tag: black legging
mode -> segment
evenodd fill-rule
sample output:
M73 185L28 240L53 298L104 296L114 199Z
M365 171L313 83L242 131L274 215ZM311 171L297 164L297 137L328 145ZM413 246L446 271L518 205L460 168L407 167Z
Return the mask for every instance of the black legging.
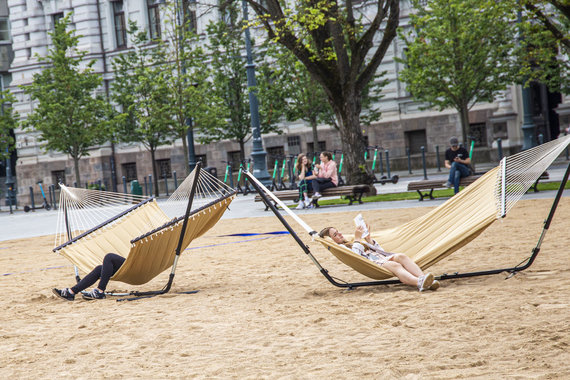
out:
M102 265L96 267L71 289L76 294L86 289L92 285L98 280L100 279L98 286L99 290L105 290L110 279L119 269L126 259L114 253L109 253L104 257Z
M312 183L313 193L320 192L325 189L335 187L336 185L332 182L331 178L317 178L312 180Z

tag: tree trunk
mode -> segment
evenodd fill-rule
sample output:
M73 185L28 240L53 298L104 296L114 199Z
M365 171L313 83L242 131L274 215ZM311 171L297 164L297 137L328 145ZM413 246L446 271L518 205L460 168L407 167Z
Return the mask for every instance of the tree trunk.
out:
M183 147L184 155L185 159L186 167L188 167L189 159L189 151L187 142L186 137L187 136L183 135L181 137L183 143ZM189 172L188 174L190 174Z
M371 184L373 181L373 176L366 167L364 157L365 145L360 124L361 98L360 94L356 95L354 89L347 89L341 98L345 100L341 103L335 103L331 98L330 102L333 107L339 126L342 146L342 150L344 154L344 162L343 166L346 170L346 180L347 184Z
M74 164L75 178L77 183L77 187L80 188L82 187L81 183L79 165L79 158L77 157L73 157Z
M460 104L458 110L460 118L461 125L462 131L462 140L465 145L469 144L468 143L468 138L467 140L469 128L469 118L467 104ZM467 145L466 147L464 148L468 149Z
M155 197L159 197L159 189L158 182L159 178L158 177L158 171L156 166L155 153L156 148L151 148L150 150L152 162L153 178L154 185L155 191L154 190Z
M245 160L245 144L243 139L239 139L240 153L240 163L243 163Z

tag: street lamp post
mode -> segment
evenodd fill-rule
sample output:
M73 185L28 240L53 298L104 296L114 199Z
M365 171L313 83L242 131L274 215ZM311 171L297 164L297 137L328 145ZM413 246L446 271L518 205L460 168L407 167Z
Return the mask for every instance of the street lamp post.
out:
M245 27L245 39L247 59L246 69L249 92L250 111L253 140L253 147L252 156L254 164L253 175L266 186L271 186L271 179L267 169L266 158L267 153L264 150L261 136L258 105L258 101L255 89L256 85L255 72L255 64L253 63L252 54L251 41L249 27ZM243 16L245 22L248 22L248 8L246 0L242 0Z
M532 119L531 104L531 90L529 86L526 86L526 77L522 87L523 115L523 124L521 128L523 132L523 150L530 149L536 145L535 140L535 131L536 127ZM520 27L522 20L522 11L519 9L517 13L517 21ZM524 38L521 28L519 31L519 39L521 42Z

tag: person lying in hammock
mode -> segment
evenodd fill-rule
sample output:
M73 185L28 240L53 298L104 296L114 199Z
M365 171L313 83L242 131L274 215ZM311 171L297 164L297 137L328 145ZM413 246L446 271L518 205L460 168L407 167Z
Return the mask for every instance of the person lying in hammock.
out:
M55 295L68 301L73 301L76 295L89 287L99 280L98 286L89 292L84 294L83 293L83 298L88 300L105 299L105 290L110 279L119 269L125 261L123 257L113 253L109 253L104 257L102 265L97 266L93 270L74 286L70 288L59 289L55 288L52 290Z
M346 240L340 231L333 227L326 227L318 233L321 238L329 237L336 243L349 248L355 253L366 258L383 267L394 274L402 283L413 286L417 286L420 292L426 290L437 290L440 286L439 281L435 280L433 274L429 273L424 274L417 264L405 254L397 253L391 253L384 251L376 241L372 239L368 231L370 231L370 226L366 223L366 229L361 226L357 227L354 236L354 240L350 242Z

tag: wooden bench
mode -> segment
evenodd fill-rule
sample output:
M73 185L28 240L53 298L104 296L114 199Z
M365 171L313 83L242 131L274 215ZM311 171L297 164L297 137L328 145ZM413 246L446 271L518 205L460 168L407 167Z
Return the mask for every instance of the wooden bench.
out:
M429 197L429 199L434 199L433 194L433 190L441 188L447 188L446 184L447 180L438 180L425 180L412 182L408 183L407 189L409 191L416 190L420 196L419 201L423 201L425 197ZM461 178L460 182L460 186L466 187L474 182L482 176L482 174L476 174ZM429 193L426 191L429 190Z
M430 199L434 199L433 194L433 189L446 188L445 184L447 180L423 180L408 183L407 191L416 190L420 196L419 201L423 201L424 198L429 196ZM476 174L466 177L462 178L459 185L464 187L468 186L480 178L483 174L476 173ZM537 186L540 181L549 179L549 173L544 171L536 181L531 187L534 191L534 192L538 192ZM429 193L426 191L429 190Z
M342 186L325 189L322 193L323 197L334 196L345 196L349 201L349 205L352 205L354 202L363 203L361 199L364 193L370 192L370 185L345 185L347 186ZM299 190L283 190L272 192L276 197L282 201L291 200L298 201L299 195ZM262 197L257 193L253 200L256 202L262 201ZM314 199L313 202L314 206L319 208L318 199ZM273 201L275 208L278 205ZM266 205L266 211L270 208ZM309 196L313 195L309 192Z

